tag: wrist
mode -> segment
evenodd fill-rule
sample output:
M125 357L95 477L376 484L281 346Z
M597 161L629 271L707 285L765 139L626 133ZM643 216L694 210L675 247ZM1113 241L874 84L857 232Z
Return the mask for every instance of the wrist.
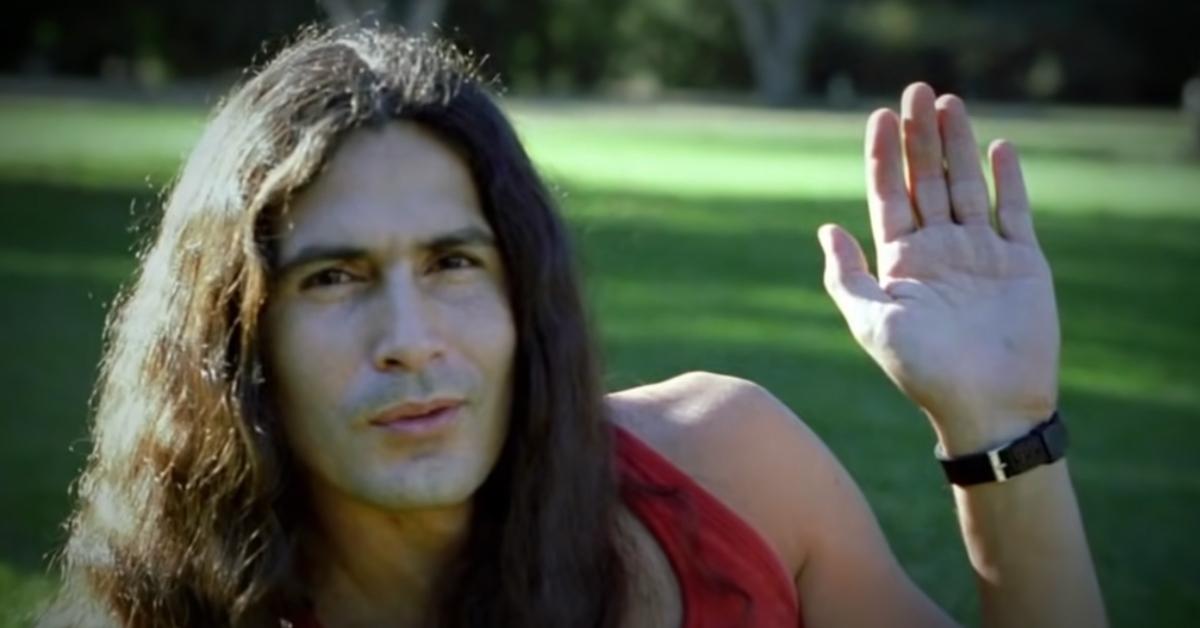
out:
M1051 408L1042 413L1021 414L1010 412L962 412L955 416L939 416L926 411L935 431L940 448L948 457L957 457L985 451L1003 445L1023 436L1038 425L1047 420L1055 411Z
M1011 478L1044 465L1050 464L1062 458L1065 453L1068 438L1066 429L1057 410L1046 420L1036 426L1027 433L1006 443L979 452L958 456L950 456L941 450L941 446L935 447L935 456L941 464L948 480L953 484L965 487L992 482L1004 482Z

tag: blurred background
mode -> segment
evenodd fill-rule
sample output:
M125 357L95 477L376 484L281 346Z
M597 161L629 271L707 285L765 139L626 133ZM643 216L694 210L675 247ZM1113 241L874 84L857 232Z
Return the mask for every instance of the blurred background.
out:
M22 79L85 78L152 91L183 83L219 83L277 46L301 24L322 21L348 22L365 15L420 31L433 28L488 57L488 67L517 93L547 95L616 95L652 98L667 94L754 101L776 105L820 101L849 106L858 94L891 95L913 75L972 98L1101 104L1176 106L1185 80L1199 72L1196 29L1200 14L1194 3L1091 0L532 0L518 3L493 0L181 0L170 2L115 0L99 12L94 2L61 0L12 8L0 29L0 72Z
M823 289L815 228L838 221L868 242L861 153L863 123L872 107L898 105L899 90L914 79L966 96L981 141L1007 136L1021 151L1043 246L1054 269L1063 328L1062 407L1072 430L1071 466L1114 625L1188 626L1200 613L1200 544L1192 533L1200 518L1200 302L1194 279L1200 264L1200 2L1095 0L445 0L206 0L82 2L58 0L7 7L0 31L0 362L0 628L23 625L55 586L49 558L63 540L70 485L88 453L89 406L107 308L134 268L136 248L152 235L162 195L220 97L306 25L378 20L445 36L480 56L536 162L551 183L576 238L611 389L650 382L693 368L736 374L763 383L813 426L861 483L904 567L932 597L968 626L977 624L973 582L956 527L951 497L930 454L934 437L922 418L855 345Z

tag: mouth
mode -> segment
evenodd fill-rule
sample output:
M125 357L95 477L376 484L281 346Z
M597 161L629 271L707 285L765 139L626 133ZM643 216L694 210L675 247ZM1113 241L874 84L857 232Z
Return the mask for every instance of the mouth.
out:
M390 432L412 436L418 436L435 434L452 427L460 412L464 401L457 399L435 399L427 402L407 403L390 408L372 418L368 422L371 426L386 430Z

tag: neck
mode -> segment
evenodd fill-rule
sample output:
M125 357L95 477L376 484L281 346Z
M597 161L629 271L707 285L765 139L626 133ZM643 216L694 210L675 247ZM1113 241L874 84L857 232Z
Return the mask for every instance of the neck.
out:
M420 625L429 610L436 584L459 550L468 533L471 507L469 503L439 508L402 511L387 511L352 501L343 496L314 489L312 503L315 520L303 542L308 578L317 615L323 626L397 626Z

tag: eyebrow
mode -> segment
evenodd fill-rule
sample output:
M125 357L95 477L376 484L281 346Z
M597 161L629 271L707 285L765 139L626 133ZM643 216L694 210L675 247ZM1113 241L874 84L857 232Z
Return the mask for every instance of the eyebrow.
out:
M274 276L282 276L297 268L319 261L327 261L357 259L369 257L369 250L361 247L336 244L312 244L304 247L289 259L280 262L273 270ZM418 243L416 248L433 252L469 246L482 246L495 247L495 238L491 233L477 226L470 226L448 232Z

